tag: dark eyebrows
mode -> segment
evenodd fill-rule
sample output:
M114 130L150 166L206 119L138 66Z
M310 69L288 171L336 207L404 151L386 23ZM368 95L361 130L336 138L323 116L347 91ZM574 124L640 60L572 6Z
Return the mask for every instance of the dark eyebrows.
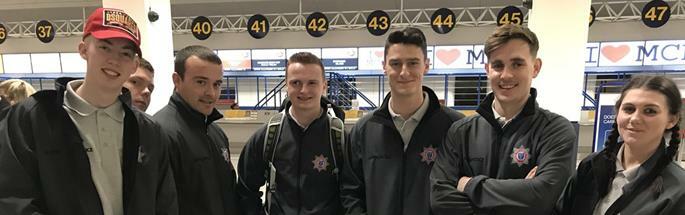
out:
M134 43L129 41L129 43L122 48L125 49L126 49L131 51L135 53L137 49L136 49L135 45L131 44ZM111 46L115 45L109 40L111 39L105 39L103 40L98 40L101 41Z
M136 50L135 46L134 46L130 44L125 46L124 45L123 49L129 50L135 53L136 51Z
M516 57L510 60L513 62L525 62L525 59L518 57Z
M201 80L209 80L209 78L201 76L196 76L191 79L198 80L198 79Z

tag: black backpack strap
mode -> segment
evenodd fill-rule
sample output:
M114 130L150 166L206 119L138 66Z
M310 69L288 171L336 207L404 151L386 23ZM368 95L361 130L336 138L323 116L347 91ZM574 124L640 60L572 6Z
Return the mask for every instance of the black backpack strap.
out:
M265 170L266 186L266 190L264 206L267 214L269 214L271 210L272 197L276 190L276 184L275 180L276 176L276 170L272 163L275 156L275 149L278 143L281 131L283 121L285 117L284 112L281 112L271 117L267 125L264 139L263 148L263 158L267 165Z

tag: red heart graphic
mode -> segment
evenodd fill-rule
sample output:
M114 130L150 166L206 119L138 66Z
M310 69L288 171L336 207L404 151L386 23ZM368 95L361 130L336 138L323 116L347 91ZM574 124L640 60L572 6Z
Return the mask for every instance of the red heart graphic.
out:
M242 68L249 68L251 63L251 61L249 60L244 60L240 63L239 67Z
M384 57L384 51L375 51L374 54L379 58Z
M629 46L627 45L623 45L617 46L609 45L604 47L603 47L601 51L604 56L611 61L615 63L617 62L627 55L630 50Z
M460 51L457 49L451 49L447 50L441 49L442 50L438 50L436 53L437 58L446 65L450 65L451 64L458 59L460 55Z

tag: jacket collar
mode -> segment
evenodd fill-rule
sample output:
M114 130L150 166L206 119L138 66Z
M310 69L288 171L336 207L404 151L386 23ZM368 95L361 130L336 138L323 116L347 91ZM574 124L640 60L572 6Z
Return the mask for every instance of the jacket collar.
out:
M434 112L440 108L440 104L436 95L432 89L426 86L422 86L422 90L428 95L428 107L422 119L424 119L428 117ZM392 117L389 111L389 101L391 97L391 93L387 93L385 97L383 102L381 106L378 110L374 112L374 117L379 117L385 119L392 120Z
M643 163L639 166L636 173L633 181L630 182L636 182L645 179L647 175L655 169L657 165L663 156L666 156L666 148L664 139L662 139L661 143L652 155ZM629 183L624 187L624 191L629 190L635 189L635 185L639 183Z
M63 96L66 92L68 83L71 81L80 79L81 78L64 77L60 77L55 80L55 88L59 96L56 96L56 101L60 104L64 104L64 96ZM130 112L132 105L131 95L128 89L124 87L122 87L121 93L118 97L118 99L123 105L124 111L126 112Z
M214 107L212 111L209 116L205 116L205 115L192 108L177 92L174 92L169 101L169 105L175 107L179 112L189 123L207 126L217 120L223 118L223 115L219 113L219 111Z
M492 105L494 101L495 97L494 92L490 92L483 101L478 107L477 112L480 115L485 119L492 125L495 127L501 127L494 115ZM515 118L527 117L526 116L534 115L536 110L538 106L536 100L537 93L535 88L530 88L530 95L523 108L520 113Z

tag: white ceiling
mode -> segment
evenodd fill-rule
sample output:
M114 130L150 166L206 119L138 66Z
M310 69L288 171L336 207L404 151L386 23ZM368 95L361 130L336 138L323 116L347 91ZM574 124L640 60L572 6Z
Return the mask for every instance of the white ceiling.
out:
M459 7L481 7L488 6L521 5L521 0L302 0L302 12L308 12L319 11L323 12L340 11L352 11L386 9L400 9L403 1L404 9L435 8L446 7L450 8ZM50 20L81 19L88 14L97 7L101 6L101 1L95 0L1 0L0 5L0 22L30 21L44 19ZM183 16L195 16L202 15L206 16L219 15L236 15L260 13L264 14L281 13L298 13L300 0L171 0L172 6L172 16L176 17Z
M301 0L303 13L318 11L322 12L345 11L357 11L383 9L385 10L400 9L403 3L404 9L446 8L503 6L510 5L522 6L522 0ZM101 0L0 0L0 22L32 21L43 19L51 20L82 19L97 7L101 6ZM300 0L170 0L172 4L172 17L190 16L237 15L253 14L258 13L264 14L283 13L298 13ZM592 0L592 2L620 1L622 0Z

